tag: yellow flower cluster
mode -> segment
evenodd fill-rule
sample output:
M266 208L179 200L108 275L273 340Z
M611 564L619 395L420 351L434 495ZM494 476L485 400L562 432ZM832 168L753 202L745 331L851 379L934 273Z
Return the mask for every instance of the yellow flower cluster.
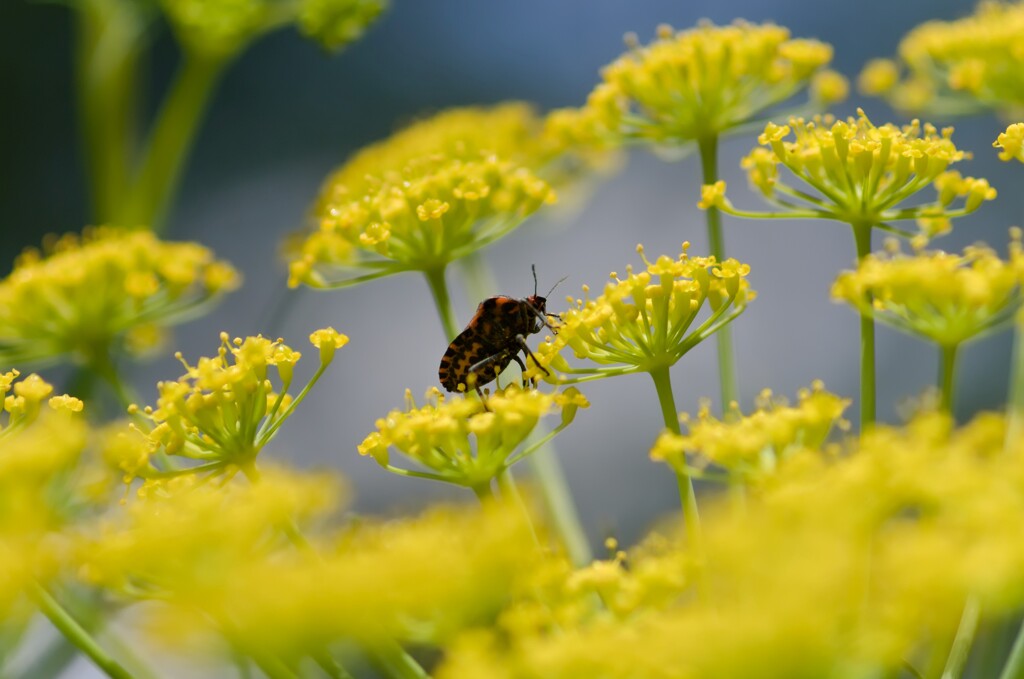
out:
M87 441L87 430L82 418L76 415L82 408L82 401L66 396L49 397L54 388L34 374L16 382L18 371L0 374L0 393L8 422L0 430L0 611L5 621L13 621L30 612L20 610L24 602L20 599L34 583L44 583L60 571L68 543L60 531L91 494L86 486L96 479L86 480L77 468ZM41 405L48 400L51 409L41 410Z
M575 593L565 586L544 591L547 619L533 607L524 624L514 608L503 619L503 629L463 635L435 674L440 679L486 676L507 679L629 678L895 676L909 663L918 676L939 676L949 654L949 641L965 609L981 612L993 621L1024 604L1024 545L1014 537L1024 512L1024 448L1004 449L1005 424L1000 416L985 415L957 431L948 417L927 413L904 428L877 427L843 457L793 456L742 508L725 502L704 511L704 544L698 567L676 546L648 566L663 574L646 605L636 608L561 606L562 599ZM604 562L571 578L611 592L627 577L625 570Z
M996 191L985 179L965 178L947 167L969 156L952 142L952 127L939 131L934 126L916 121L901 127L888 123L876 127L860 109L857 117L837 121L828 116L806 120L794 117L787 126L769 123L758 140L761 145L741 161L751 183L770 201L784 210L778 216L833 219L856 225L873 226L894 230L887 222L916 219L927 236L949 230L949 220L975 211L983 202L996 198ZM702 188L701 208L715 206L738 216L764 216L735 209L726 198L724 181ZM930 185L938 192L938 199L932 204L906 206L905 201ZM784 166L802 186L789 186L778 170ZM956 199L964 199L960 208L952 207ZM805 191L809 186L815 193Z
M564 374L552 378L562 382L580 382L613 375L656 370L671 366L692 348L739 315L756 295L748 283L749 266L731 258L719 263L714 257L690 257L687 253L689 244L684 242L682 253L675 259L664 255L652 262L647 259L641 245L637 248L645 267L637 272L628 265L624 279L614 273L599 297L575 300L575 305L561 313L556 335L540 345L536 353L541 364ZM601 366L574 367L560 353L567 348L579 359L586 359ZM705 320L694 328L695 320L706 305L710 311Z
M129 411L137 418L131 430L113 436L105 452L107 459L125 473L127 482L136 476L155 478L196 473L234 473L240 470L249 475L255 474L254 460L313 387L333 358L335 350L349 342L347 337L329 328L313 332L311 343L320 350L320 364L315 374L295 398L287 392L293 383L294 369L302 355L279 340L273 341L259 336L229 341L227 333L221 333L221 346L216 357L202 357L194 367L182 360L187 372L177 380L157 383L159 394L156 409L148 406L140 412L134 405ZM170 465L168 456L177 456L200 464L181 468ZM275 387L269 376L269 367L276 369L280 386Z
M955 21L929 21L913 29L901 41L898 49L900 65L891 60L875 60L868 64L858 80L863 93L884 96L898 109L916 112L927 111L943 115L971 113L987 109L1010 112L1024 104L1024 55L1020 48L1020 36L1024 30L1024 2L980 2L974 14ZM901 66L906 72L901 80Z
M506 104L489 109L471 108L450 110L413 125L383 141L365 148L329 177L313 212L319 227L306 237L291 257L289 285L304 283L313 287L339 287L402 271L438 271L448 264L504 236L545 203L552 203L556 197L550 186L536 174L544 144L538 139L540 123L526 105ZM352 277L351 271L361 269L366 273Z
M257 484L216 485L172 482L165 491L128 504L126 512L103 521L81 542L76 556L82 578L131 600L151 601L141 620L156 642L174 646L183 639L211 638L258 660L322 655L329 644L354 639L373 645L398 638L423 643L440 643L467 625L488 621L503 607L519 578L538 557L528 529L520 517L492 506L479 510L433 510L419 517L388 522L362 520L334 536L308 532L310 526L337 506L337 486L322 475L299 476L270 469ZM308 537L298 542L288 540L302 528Z
M584 396L574 387L553 395L511 385L488 396L486 402L461 395L447 398L436 388L428 391L425 405L417 405L407 390L405 410L395 410L376 422L377 431L371 433L358 447L359 454L372 456L382 467L399 474L430 478L476 489L483 488L516 462L529 455L572 422L579 408L590 406ZM561 423L541 440L516 452L536 427L541 417L560 411ZM394 449L430 472L407 470L390 465L389 447Z
M1013 228L1008 261L1004 261L991 249L983 245L969 246L962 255L936 251L924 251L909 256L900 252L872 254L863 260L856 271L842 272L831 289L833 299L848 303L861 312L906 332L923 337L945 347L954 347L970 339L998 329L1010 322L1021 301L1021 285L1024 280L1024 253L1021 249L1019 229Z
M731 478L757 478L774 472L791 455L801 450L820 448L835 425L844 430L849 424L841 418L850 401L825 391L822 383L816 381L810 389L803 389L798 394L798 404L791 406L783 399L776 398L768 388L759 395L756 411L749 415L743 415L738 408L721 420L712 417L708 404L703 405L694 423L683 417L689 431L683 435L667 430L662 432L651 451L651 459L665 462L680 471L688 466L687 454L693 457L693 464L700 468L710 464L727 469Z
M1024 123L1015 123L1009 125L1005 131L999 134L996 141L993 143L993 147L1001 149L999 155L999 159L1007 162L1014 159L1024 163Z
M127 349L146 349L155 329L200 313L237 285L239 276L229 264L215 259L211 251L199 244L162 242L149 232L128 232L107 228L86 231L84 236L66 235L49 244L45 253L30 249L19 258L12 273L0 282L0 366L71 359L92 363L107 361L114 342L124 341Z
M21 373L17 370L11 370L5 373L0 373L0 414L7 413L6 424L0 419L0 440L18 430L28 426L38 419L41 411L41 405L45 401L51 409L58 412L73 413L81 412L85 406L80 399L67 395L51 396L54 388L37 374L31 374L18 382Z
M758 25L739 21L726 27L706 23L680 33L665 25L659 27L657 39L643 47L630 37L631 50L602 70L603 82L591 93L584 108L575 115L566 114L588 137L619 142L641 141L665 145L676 145L716 136L757 118L766 109L785 101L807 87L832 59L832 46L809 39L791 39L788 29L771 24ZM831 100L845 96L845 80L830 72L814 92Z

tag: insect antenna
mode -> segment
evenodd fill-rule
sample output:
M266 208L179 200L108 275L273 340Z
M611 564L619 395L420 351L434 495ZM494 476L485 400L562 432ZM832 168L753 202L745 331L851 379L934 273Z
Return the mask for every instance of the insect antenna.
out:
M568 276L566 276L561 279L555 283L546 295L545 298L549 298L554 289L563 282L567 280Z
M531 264L531 268L533 275L535 285L534 296L538 295L537 294L538 283L535 264Z

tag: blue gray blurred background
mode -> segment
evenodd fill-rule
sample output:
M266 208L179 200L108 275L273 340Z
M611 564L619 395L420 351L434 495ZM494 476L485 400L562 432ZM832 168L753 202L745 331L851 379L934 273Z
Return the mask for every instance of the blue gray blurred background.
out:
M300 226L323 178L352 152L422 115L451 106L522 99L542 109L581 104L598 78L598 70L623 51L622 34L633 30L646 42L663 21L682 29L698 21L775 20L798 36L819 38L835 46L835 67L852 78L870 57L891 55L903 33L926 19L959 17L972 9L970 0L863 0L857 3L782 1L552 0L398 0L366 37L333 58L288 30L255 43L228 72L208 112L169 221L171 238L200 240L243 270L247 283L213 315L177 329L165 358L133 367L130 379L150 403L156 380L179 376L181 366L169 356L177 348L191 359L215 352L220 329L238 335L259 333L265 310L282 294L285 274L277 253L283 236ZM352 481L358 511L395 513L468 493L428 482L391 476L356 453L356 446L388 410L401 405L406 387L418 396L435 383L439 360L447 344L423 279L412 275L385 279L346 291L291 293L292 310L281 334L299 349L316 327L332 325L352 337L314 393L284 429L270 453L305 467L338 468ZM73 30L69 9L60 4L1 0L0 19L0 268L5 274L16 252L50 232L76 231L90 222L72 87ZM752 266L751 280L760 297L734 325L743 407L765 386L789 396L818 377L833 391L855 398L858 386L856 315L828 300L834 274L853 263L853 238L843 225L813 222L751 222L726 219L726 251ZM542 288L567 275L556 297L603 283L608 273L636 260L634 246L642 241L650 254L678 254L681 241L690 240L694 255L707 252L703 215L696 207L700 178L694 158L668 164L644 152L634 152L620 173L596 185L586 200L549 210L485 252L503 292L521 297L533 291L529 265L536 264ZM556 443L593 543L612 533L628 544L658 517L679 507L673 476L646 456L662 424L653 387L644 375L588 384L591 405ZM956 143L977 155L960 166L966 174L988 177L1002 194L937 244L951 250L982 239L1005 251L1007 227L1021 222L1022 202L1017 190L1024 168L999 164L990 144L1006 122L984 117L957 122ZM879 332L880 418L895 422L901 402L934 383L938 359L933 348L883 328ZM1005 334L970 345L962 354L958 403L960 417L1004 403L1011 339ZM673 372L680 409L694 412L701 397L718 397L714 347L710 342L685 357ZM735 203L760 208L737 165L756 141L747 137L729 140L721 150L721 168ZM178 57L166 29L154 49L147 86L150 106L163 94ZM896 120L883 103L854 96L838 113L863 105L874 121ZM452 275L459 322L467 321L479 300L467 298Z

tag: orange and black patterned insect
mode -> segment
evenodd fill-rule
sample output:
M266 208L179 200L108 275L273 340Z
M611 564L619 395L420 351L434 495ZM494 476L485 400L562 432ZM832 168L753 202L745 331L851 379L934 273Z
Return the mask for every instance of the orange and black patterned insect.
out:
M537 362L526 342L526 336L538 332L544 327L552 328L547 321L546 298L536 294L536 273L534 269L535 293L524 300L502 295L489 298L480 303L475 314L465 329L451 342L440 363L439 378L443 387L450 392L463 391L473 386L483 399L481 387L491 382L514 360L525 373L526 367L519 355L520 350ZM545 375L550 373L541 366Z

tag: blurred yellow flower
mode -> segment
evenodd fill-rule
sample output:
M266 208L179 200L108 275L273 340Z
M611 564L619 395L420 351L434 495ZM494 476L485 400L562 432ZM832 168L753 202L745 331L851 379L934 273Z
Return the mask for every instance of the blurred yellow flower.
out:
M959 430L947 416L926 412L903 428L877 426L840 456L793 456L749 496L745 507L724 501L703 511L704 541L698 563L675 540L663 541L645 571L663 574L648 581L657 594L638 607L617 605L629 581L641 573L626 553L571 574L554 571L551 588L535 588L537 599L516 604L502 617L500 628L464 634L447 654L435 675L440 679L486 676L538 679L752 677L814 678L838 676L862 678L895 675L910 665L921 676L939 675L949 653L948 639L965 609L981 611L983 620L995 621L1024 604L1024 545L1015 536L1024 513L1024 441L1004 450L1005 422L1001 416L983 415ZM572 605L579 590L607 595L606 606Z
M759 395L754 413L743 415L737 408L720 420L712 415L708 404L703 404L695 422L684 416L683 421L688 430L685 434L677 434L669 430L663 431L651 451L651 459L664 462L677 469L692 465L698 468L714 465L726 469L732 479L756 479L774 472L791 455L803 450L816 450L820 448L833 428L845 429L849 424L841 418L850 401L825 391L822 383L816 381L810 388L798 391L798 403L792 406L766 389Z
M185 50L202 59L223 60L232 57L261 35L294 22L301 33L318 42L326 49L336 50L357 39L385 8L387 0L303 0L293 3L283 3L270 0L160 0L160 5Z
M167 481L161 491L129 504L122 515L109 517L81 539L76 554L82 579L127 599L151 602L140 614L144 630L157 642L179 648L183 640L205 639L208 647L233 649L257 659L315 657L332 644L350 639L371 645L399 639L423 643L441 643L464 627L489 621L516 590L514 585L537 559L536 547L522 518L498 507L434 509L418 517L384 522L363 518L333 534L305 533L309 537L297 543L287 539L300 526L313 526L337 505L338 487L322 474L301 476L281 470L269 470L257 484L233 484L223 488L182 478Z
M1009 115L1024 105L1024 55L1020 48L1020 36L1024 30L1024 2L979 2L973 14L954 21L928 21L916 27L904 36L898 47L898 61L874 60L866 66L860 77L860 89L865 94L883 96L899 110L916 113L928 112L934 115L962 115L991 109Z
M28 615L24 598L30 587L47 583L65 568L69 543L68 526L96 497L96 478L80 462L86 447L88 431L83 418L75 414L83 409L81 402L69 396L48 397L54 389L34 374L16 382L17 370L0 374L0 397L6 394L0 414L7 412L6 418L0 418L0 614L7 623ZM52 408L39 408L48 399Z
M10 275L0 282L0 365L51 362L69 359L102 366L127 335L139 327L166 326L202 314L238 284L239 276L229 264L215 259L211 251L195 243L160 242L151 232L99 228L86 231L81 237L69 234L49 243L44 253L30 249L20 257Z
M345 286L404 271L443 272L446 265L506 235L542 205L555 201L554 191L536 172L545 154L539 131L540 123L527 105L512 103L489 108L469 108L446 111L404 129L387 140L365 147L329 177L313 210L318 227L291 254L289 285L304 284L320 288Z
M855 271L843 272L833 284L832 299L850 304L863 314L869 315L898 329L945 346L956 346L968 340L997 330L1009 324L1021 301L1021 285L1024 280L1024 254L1021 250L1020 229L1013 229L1008 261L1001 260L996 252L984 245L968 246L962 255L936 251L921 251L909 256L900 252L873 254L865 258Z
M584 135L614 143L642 142L673 146L717 136L758 118L768 109L787 100L808 87L816 76L822 73L832 57L832 46L813 40L791 38L788 29L771 24L755 24L739 21L724 27L705 22L692 29L678 32L666 25L659 26L656 39L647 45L640 45L635 36L626 36L630 50L602 70L603 82L594 90L574 120ZM830 103L845 95L845 81L834 73L819 81L811 93Z

